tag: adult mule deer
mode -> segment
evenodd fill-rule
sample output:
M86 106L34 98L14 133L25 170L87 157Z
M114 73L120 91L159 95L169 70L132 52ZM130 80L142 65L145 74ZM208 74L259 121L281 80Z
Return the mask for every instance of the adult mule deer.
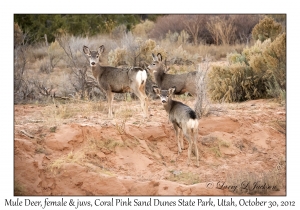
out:
M162 90L156 86L153 87L154 92L159 96L164 107L169 116L169 119L172 123L174 128L178 146L178 152L181 153L183 148L183 137L180 137L181 131L185 137L188 141L189 144L188 149L188 165L189 165L192 148L194 144L197 162L197 166L199 166L199 157L197 144L198 128L198 120L194 111L190 107L186 105L181 102L173 100L172 97L174 92L176 91L175 88L170 88L167 90Z
M170 88L175 87L175 91L174 94L178 95L183 94L187 92L194 96L196 96L197 84L196 86L197 71L189 72L190 73L176 74L167 74L164 67L162 60L162 56L159 52L156 57L152 52L153 63L148 66L148 68L149 72L154 76L155 84L156 82L157 86L163 90L167 90Z
M99 62L99 58L104 51L104 46L102 45L96 50L90 50L87 46L83 46L83 52L88 56L92 70L93 75L99 84L100 88L106 93L107 100L109 106L108 117L113 118L112 109L112 105L114 93L123 93L131 91L139 98L141 102L141 106L143 110L145 117L149 117L148 108L148 98L145 92L145 88L147 76L146 70L138 67L126 68L123 69L110 66L102 66Z

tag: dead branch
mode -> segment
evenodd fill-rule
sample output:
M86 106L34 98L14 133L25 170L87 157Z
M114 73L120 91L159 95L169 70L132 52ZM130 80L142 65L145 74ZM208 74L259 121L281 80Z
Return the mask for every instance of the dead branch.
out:
M34 136L23 130L19 131L24 135L30 138L34 138Z

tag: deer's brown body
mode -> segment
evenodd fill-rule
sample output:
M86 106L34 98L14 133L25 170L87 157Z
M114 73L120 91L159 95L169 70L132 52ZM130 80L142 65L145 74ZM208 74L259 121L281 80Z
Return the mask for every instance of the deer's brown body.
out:
M154 86L153 89L155 93L159 96L164 107L169 116L169 120L172 122L174 129L177 141L178 147L178 152L181 153L183 146L183 139L180 135L181 131L188 141L189 145L188 150L188 163L189 165L192 148L194 144L197 161L197 166L199 166L199 157L197 144L198 128L198 120L195 112L190 107L186 105L181 102L173 100L172 96L175 91L175 88L170 88L167 90L162 90L159 88Z
M148 109L148 98L145 92L145 88L147 76L146 70L138 67L128 68L118 68L110 66L101 66L99 62L99 58L104 51L104 47L105 46L101 45L98 50L91 50L85 46L83 48L83 52L88 56L92 70L93 75L98 82L100 87L106 94L109 106L109 111L108 116L111 117L113 116L112 111L112 104L114 93L123 93L132 91L136 96L140 99L142 108L145 115L147 117L149 116Z
M174 94L178 95L183 94L187 92L194 96L196 95L197 86L196 85L196 81L197 71L189 72L190 73L176 74L167 74L163 65L162 61L162 57L160 53L158 53L156 57L153 53L152 55L153 59L152 65L151 63L148 67L148 69L153 76L156 84L157 84L157 86L163 90L167 90L170 88L175 87L175 91Z

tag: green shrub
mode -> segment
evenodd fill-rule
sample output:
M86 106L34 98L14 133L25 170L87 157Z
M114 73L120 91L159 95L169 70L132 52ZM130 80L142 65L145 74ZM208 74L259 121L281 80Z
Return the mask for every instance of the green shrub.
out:
M229 64L240 63L246 63L246 59L245 55L243 55L239 53L234 52L236 53L231 53L227 54L227 62L228 60Z
M116 66L125 64L127 65L144 67L144 65L148 58L149 62L151 60L147 56L153 52L155 47L156 47L156 42L153 40L149 39L145 40L139 37L135 37L130 33L127 34L129 35L124 36L123 41L122 39L123 46L121 49L120 47L110 51L108 57L108 61L110 65Z
M266 16L265 18L260 21L257 25L255 25L252 31L252 36L255 40L259 40L263 42L265 40L270 38L272 41L282 32L282 28L281 24L276 22L273 18L269 17Z
M241 54L237 53L231 53L226 56L229 64L228 66L213 66L209 74L209 79L208 86L210 98L215 101L235 102L259 98L262 97L274 97L283 100L285 99L286 85L286 34L284 33L276 38L272 43L270 38L262 42L259 39L251 48L245 48Z
M153 29L154 25L155 25L153 21L146 20L134 26L134 27L132 31L133 34L137 36L144 37L148 37L147 34Z
M178 38L177 43L180 44L187 44L189 39L190 39L190 35L184 30L182 30L179 35Z
M125 48L119 48L119 47L115 49L110 51L108 54L108 61L109 65L114 66L116 67L125 63L126 63L126 59L127 51Z
M277 37L263 53L263 56L266 64L267 70L267 75L268 81L266 85L269 97L274 97L283 100L285 99L286 91L286 35L284 32L283 34Z
M188 44L188 40L190 39L190 35L184 30L183 29L180 33L176 32L173 33L170 31L169 30L167 34L166 32L166 40L167 40L171 43L184 44Z
M208 85L208 89L211 99L215 101L222 101L227 102L242 101L257 98L261 96L263 91L257 89L257 86L259 86L260 80L254 75L252 70L249 66L244 63L234 63L227 66L212 66L212 68L208 75L209 80Z
M253 55L257 55L258 54L262 55L262 52L270 45L271 41L271 39L268 39L264 41L263 42L259 40L256 41L253 46L244 48L242 52L242 54L246 57L246 61L249 61L251 56Z

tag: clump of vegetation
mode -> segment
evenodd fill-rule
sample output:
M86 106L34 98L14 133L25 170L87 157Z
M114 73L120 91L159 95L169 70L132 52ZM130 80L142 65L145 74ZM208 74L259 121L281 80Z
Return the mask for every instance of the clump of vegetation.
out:
M217 136L213 135L209 135L202 137L202 141L201 139L202 144L207 146L210 149L208 150L216 156L214 157L222 157L223 155L221 151L222 146L223 147L227 147L226 148L230 147L230 143L227 142L223 140L218 138Z
M228 90L213 96L217 101L246 100L261 97L278 97L285 98L285 69L285 42L281 41L286 37L277 38L284 30L285 16L269 15L257 25L263 15L99 15L25 15L16 14L14 28L14 95L16 103L42 101L50 96L50 90L55 90L55 97L69 97L79 93L81 101L87 98L105 98L93 76L87 60L82 51L82 45L90 46L96 49L103 44L107 50L100 61L113 66L124 65L146 67L152 60L151 54L161 53L165 60L166 69L171 73L181 73L195 70L201 59L207 55L216 60L227 57L230 64L236 69L246 68L246 81L242 80L247 86L250 80L251 88L246 87L241 96L224 97ZM244 46L251 44L251 29L254 39L260 40L260 44L256 44L257 50L251 47L243 50ZM151 88L147 88L147 93L151 95ZM244 63L242 67L233 63ZM249 76L249 65L253 75ZM154 23L155 18L147 19L153 16L158 17ZM240 95L241 90L233 91ZM147 80L147 87L152 85ZM251 87L259 83L259 87ZM41 79L46 76L51 79ZM261 39L259 34L265 35ZM90 30L91 26L98 25ZM262 48L268 45L268 49ZM114 97L119 98L118 93ZM248 54L247 49L252 52ZM227 80L226 85L230 85Z
M268 81L266 85L268 95L272 97L279 98L282 100L285 100L286 94L286 35L284 32L283 34L277 37L263 53L263 56L265 60L267 69L267 73Z
M271 17L266 16L264 19L260 20L258 24L254 26L254 27L252 31L252 35L255 40L259 40L263 42L264 41L270 38L273 41L282 31L282 26L281 24L277 22Z
M170 176L166 178L167 180L184 184L189 185L200 183L200 180L199 175L189 172L184 172L173 170L171 171L170 172Z
M126 64L126 63L125 59L126 61L127 50L124 48L117 47L116 49L110 51L108 55L108 61L109 65L117 67L117 66L121 65Z
M125 128L126 119L124 120L120 123L116 123L116 126L115 126L119 134L121 135L126 133Z
M25 187L18 182L16 181L14 181L14 196L22 196L26 195L26 192Z
M223 101L227 102L242 101L260 97L260 93L257 89L256 86L259 81L254 78L250 67L243 63L236 63L226 66L213 66L211 71L208 75L209 78L208 89L210 93L210 98L214 101Z
M101 139L103 140L98 140L97 143L97 147L101 149L101 148L103 149L104 148L110 151L110 152L114 152L116 147L119 146L124 146L123 142L118 141L113 139L103 139L105 140Z
M138 37L139 38L134 37L131 33L128 33L128 34L124 36L122 41L123 45L123 47L118 47L114 50L111 50L108 55L108 63L111 65L116 66L120 65L139 66L144 67L145 63L147 60L147 56L153 52L156 46L156 42L155 41L150 39L144 40L142 38Z
M257 40L253 46L245 48L242 53L232 53L227 55L227 58L229 65L223 66L214 65L208 75L209 79L208 85L208 89L211 99L215 101L236 102L260 98L263 97L275 97L285 101L286 81L286 34L282 33L272 40L273 39L267 39L264 41Z
M64 164L69 163L76 163L82 165L83 160L84 162L85 155L83 151L79 151L74 153L72 151L68 153L68 154L60 156L60 157L54 160L48 164L47 169L52 173L58 173L60 169Z
M143 21L140 23L134 26L133 30L132 31L134 35L142 37L147 37L147 35L153 28L155 24L154 22L147 19L144 21Z

